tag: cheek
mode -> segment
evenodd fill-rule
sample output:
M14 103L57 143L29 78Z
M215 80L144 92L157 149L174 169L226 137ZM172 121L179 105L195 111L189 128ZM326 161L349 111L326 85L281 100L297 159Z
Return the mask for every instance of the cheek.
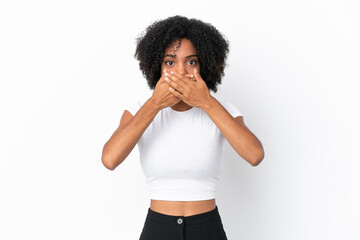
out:
M170 66L166 64L162 64L161 67L161 73L163 73L166 68L167 71L171 71L172 70L172 66Z
M199 73L200 71L200 65L198 64L194 65L196 66L191 66L192 69L196 69Z

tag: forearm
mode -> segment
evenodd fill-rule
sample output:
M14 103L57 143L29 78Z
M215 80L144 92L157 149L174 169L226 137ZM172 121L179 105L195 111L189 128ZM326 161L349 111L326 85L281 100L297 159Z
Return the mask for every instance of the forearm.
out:
M236 122L232 116L227 111L217 100L217 99L211 96L207 102L206 106L203 107L203 109L217 126L229 143L238 154L252 165L254 166L258 164L262 159L264 154L262 144L252 132L245 126L243 126Z
M123 162L133 149L144 132L153 120L157 114L160 110L158 106L153 103L152 98L149 98L138 111L129 122L127 122L125 126L121 128L118 128L104 146L103 151L103 161L110 169L114 169Z

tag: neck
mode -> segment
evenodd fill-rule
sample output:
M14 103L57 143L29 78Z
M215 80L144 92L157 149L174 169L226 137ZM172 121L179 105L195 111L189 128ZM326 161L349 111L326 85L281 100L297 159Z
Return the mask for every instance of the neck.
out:
M180 101L176 104L170 107L174 110L179 111L184 111L188 110L192 108L193 107L187 104L181 100L182 101Z

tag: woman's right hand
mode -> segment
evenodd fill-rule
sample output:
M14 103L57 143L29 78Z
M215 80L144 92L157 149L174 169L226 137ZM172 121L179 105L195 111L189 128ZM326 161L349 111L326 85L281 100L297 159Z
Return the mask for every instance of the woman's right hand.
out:
M172 94L169 89L170 85L170 84L165 81L164 80L165 75L163 73L156 85L151 98L152 98L155 104L161 109L172 106L178 103L178 102L182 100Z

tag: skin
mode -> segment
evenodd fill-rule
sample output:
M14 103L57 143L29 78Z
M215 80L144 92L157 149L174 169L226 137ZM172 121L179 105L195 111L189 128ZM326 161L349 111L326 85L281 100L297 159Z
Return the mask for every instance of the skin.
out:
M196 50L189 39L181 39L182 42L176 41L170 46L165 51L161 70L162 74L151 96L138 111L134 116L125 109L118 128L105 145L103 149L102 160L104 166L113 171L117 166L123 162L134 147L143 133L160 110L164 108L169 107L177 111L184 111L188 110L194 106L199 108L206 112L222 133L234 150L244 159L253 166L257 166L261 162L264 157L264 151L261 143L245 124L242 116L233 118L221 104L210 93L206 85L199 72L200 70L199 60L196 55ZM150 208L154 211L168 215L181 216L189 216L206 212L213 210L216 206L215 198L213 199L198 201L168 201L151 199Z
M190 40L186 39L181 39L181 41L175 40L173 44L165 50L163 61L161 66L162 76L164 77L164 81L170 83L169 80L171 72L175 74L179 74L184 75L190 80L195 82L193 73L195 69L200 73L200 67L199 60L197 56L196 51ZM190 105L186 103L179 98L174 96L180 101L171 107L175 110L178 111L185 111L189 109L196 105ZM202 90L208 91L206 85L206 90L204 89ZM200 98L205 96L197 96ZM201 92L205 93L204 91Z
M170 84L166 85L168 89L172 86L178 90L175 91L185 91L181 87L171 80L174 78L186 80L189 84L191 82L195 84L194 74L194 70L200 71L200 67L199 60L196 54L196 50L189 39L181 39L180 47L176 48L179 44L176 40L173 45L167 48L164 55L162 66L161 66L163 81ZM173 201L157 200L151 199L150 208L154 211L169 215L184 216L188 216L207 212L215 209L216 205L215 199L199 201ZM205 82L202 84L198 84L198 91L196 91L197 97L192 98L191 105L185 102L176 96L172 94L170 90L168 91L179 101L170 107L177 111L184 111L188 110L194 106L199 108L202 102L202 98L206 99L209 93Z

